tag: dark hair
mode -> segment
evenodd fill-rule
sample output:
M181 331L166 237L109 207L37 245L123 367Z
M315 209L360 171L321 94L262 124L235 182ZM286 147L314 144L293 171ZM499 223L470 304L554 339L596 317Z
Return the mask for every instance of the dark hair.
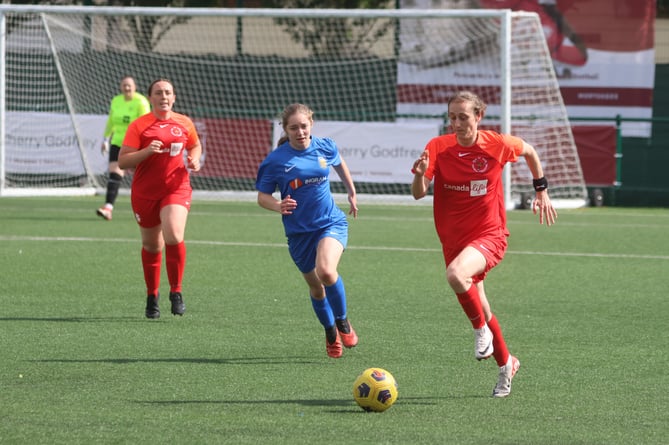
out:
M460 91L456 93L452 96L448 102L449 109L452 102L471 102L473 105L473 110L476 115L483 116L486 110L487 106L485 102L477 95L470 91Z
M169 79L165 78L160 78L155 80L149 85L148 90L148 96L151 96L152 89L155 84L159 82L167 82L171 85L173 89L173 93L176 94L176 91L174 85Z
M313 123L313 111L306 105L299 103L294 103L285 107L281 114L281 118L282 128L284 128L284 131L290 117L295 114L300 113L305 114ZM280 145L284 143L290 138L284 133L280 138L277 145Z

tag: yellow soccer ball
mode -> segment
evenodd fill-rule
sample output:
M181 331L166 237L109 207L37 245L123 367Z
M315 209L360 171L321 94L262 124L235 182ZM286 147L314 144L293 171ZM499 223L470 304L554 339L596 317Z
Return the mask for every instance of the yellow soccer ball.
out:
M398 387L395 378L387 371L381 368L368 368L361 373L354 382L353 389L353 397L357 404L364 410L370 412L383 412L392 406L398 398Z

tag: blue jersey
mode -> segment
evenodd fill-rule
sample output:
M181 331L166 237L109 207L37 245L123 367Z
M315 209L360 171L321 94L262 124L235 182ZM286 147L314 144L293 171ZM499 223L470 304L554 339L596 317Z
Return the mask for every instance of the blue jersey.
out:
M291 215L282 215L285 232L287 236L319 230L346 220L346 215L335 203L331 193L329 179L330 167L342 164L335 142L328 138L320 138L312 136L310 146L304 150L298 150L291 147L288 141L279 146L266 157L259 167L255 188L262 193L273 194L278 188L282 199L289 195L297 202L297 206Z

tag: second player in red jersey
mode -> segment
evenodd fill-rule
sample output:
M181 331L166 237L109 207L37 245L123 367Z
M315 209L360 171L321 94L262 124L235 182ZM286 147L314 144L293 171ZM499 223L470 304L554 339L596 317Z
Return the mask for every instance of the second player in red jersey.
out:
M141 162L136 166L133 181L133 194L146 199L159 199L189 183L189 174L183 159L184 150L191 149L200 143L193 122L183 114L173 113L166 119L158 119L152 112L137 119L129 129L124 142L124 146L133 147L148 147L155 142L161 144L146 162Z
M176 98L172 83L166 79L158 79L151 84L148 96L152 110L131 123L126 134L119 156L119 166L124 169L135 168L131 189L131 203L142 237L142 263L147 292L147 300L145 314L148 319L160 317L159 303L159 290L163 249L165 249L166 269L170 287L171 312L175 315L184 315L185 309L181 289L186 260L186 249L184 241L185 229L192 196L189 174L189 170L196 172L200 170L201 145L193 123L187 116L171 111Z

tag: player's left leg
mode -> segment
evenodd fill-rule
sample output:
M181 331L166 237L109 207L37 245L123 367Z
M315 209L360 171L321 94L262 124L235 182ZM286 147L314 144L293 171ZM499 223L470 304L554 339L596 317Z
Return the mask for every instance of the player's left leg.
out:
M175 315L184 315L186 308L183 300L182 291L182 283L186 262L186 249L184 237L189 208L180 204L168 204L160 209L161 223L165 244L166 268L170 289L171 312Z
M514 376L520 367L520 363L518 359L510 354L499 323L494 313L491 312L490 306L484 288L483 281L476 283L482 303L486 317L487 324L493 335L493 345L494 349L493 356L499 368L499 373L498 382L493 391L493 397L499 398L509 396L511 389L511 383Z
M345 286L341 277L338 273L337 268L347 242L347 223L327 229L319 241L316 256L316 273L323 284L326 296L334 314L336 326L344 346L350 349L358 344L358 337L347 316L347 302Z
M520 367L520 363L518 359L512 355L509 355L507 363L503 366L500 367L500 370L497 384L493 390L492 396L496 398L502 398L507 397L510 393L512 380L516 373Z

